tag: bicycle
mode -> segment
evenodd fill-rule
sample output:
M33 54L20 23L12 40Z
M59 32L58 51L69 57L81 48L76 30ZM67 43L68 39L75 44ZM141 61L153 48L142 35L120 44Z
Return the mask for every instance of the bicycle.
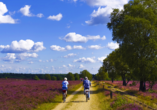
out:
M89 89L85 89L86 98L86 102L88 102L89 98Z
M62 90L63 94L63 103L65 103L66 99L66 90Z

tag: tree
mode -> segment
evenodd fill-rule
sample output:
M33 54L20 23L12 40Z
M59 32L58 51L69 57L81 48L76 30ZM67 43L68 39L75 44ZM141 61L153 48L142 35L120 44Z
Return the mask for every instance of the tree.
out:
M40 80L36 74L33 79L36 80Z
M57 80L63 80L63 79L59 74L57 77Z
M75 80L75 77L74 76L70 71L67 75L67 79L73 81L71 80Z
M52 75L51 80L57 80L57 79L54 75L53 77Z
M51 78L50 74L45 74L45 79L47 80L51 80Z
M77 73L74 74L75 80L81 80L79 78L79 74Z
M104 66L100 67L96 76L97 76L97 80L104 80L108 79L108 74L104 67L102 67Z
M124 60L128 65L132 72L140 81L140 85L139 90L144 91L146 90L145 83L148 79L148 76L152 81L153 75L157 76L157 74L155 70L157 69L157 56L156 58L157 52L157 24L157 10L156 12L157 3L153 0L131 0L128 4L124 5L124 10L114 9L110 16L111 20L110 21L107 25L110 30L112 30L113 40L118 42L120 44L120 48L122 56Z
M92 74L86 70L84 70L80 72L80 77L83 78L88 77L89 80L92 80Z

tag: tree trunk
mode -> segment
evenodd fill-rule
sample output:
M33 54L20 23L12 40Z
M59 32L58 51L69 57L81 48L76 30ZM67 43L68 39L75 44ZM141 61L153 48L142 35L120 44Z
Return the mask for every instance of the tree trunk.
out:
M140 81L140 84L139 91L144 91L142 92L146 91L145 81L144 83L144 81Z
M126 84L126 80L125 76L122 76L123 83L123 87L124 86L128 85Z
M112 84L113 82L113 77L112 79Z

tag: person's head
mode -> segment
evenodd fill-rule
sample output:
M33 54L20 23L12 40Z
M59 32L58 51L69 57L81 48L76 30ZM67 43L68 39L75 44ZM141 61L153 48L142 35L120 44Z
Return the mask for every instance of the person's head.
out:
M65 76L64 81L67 81L67 78Z
M85 77L85 80L88 80L88 77Z

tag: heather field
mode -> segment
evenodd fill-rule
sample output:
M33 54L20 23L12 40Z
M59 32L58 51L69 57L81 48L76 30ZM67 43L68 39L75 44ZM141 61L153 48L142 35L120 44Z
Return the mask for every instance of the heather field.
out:
M144 92L140 92L139 89L140 84L139 81L135 81L134 82L136 82L136 85L132 86L134 85L131 86L132 82L133 84L133 81L129 81L127 85L128 86L123 86L122 83L124 82L120 81L114 81L112 84L112 81L105 81L106 83L116 86L121 89L132 91L137 91L137 95L140 95L145 97L146 96L150 97L152 99L157 99L157 83L153 86L152 90L149 90L149 84L150 83L146 82L146 90L148 91Z
M41 80L31 80L13 79L0 79L0 109L3 110L29 110L35 108L40 104L45 103L52 102L56 96L61 94L61 83L62 81ZM80 81L69 81L69 90L82 82Z

